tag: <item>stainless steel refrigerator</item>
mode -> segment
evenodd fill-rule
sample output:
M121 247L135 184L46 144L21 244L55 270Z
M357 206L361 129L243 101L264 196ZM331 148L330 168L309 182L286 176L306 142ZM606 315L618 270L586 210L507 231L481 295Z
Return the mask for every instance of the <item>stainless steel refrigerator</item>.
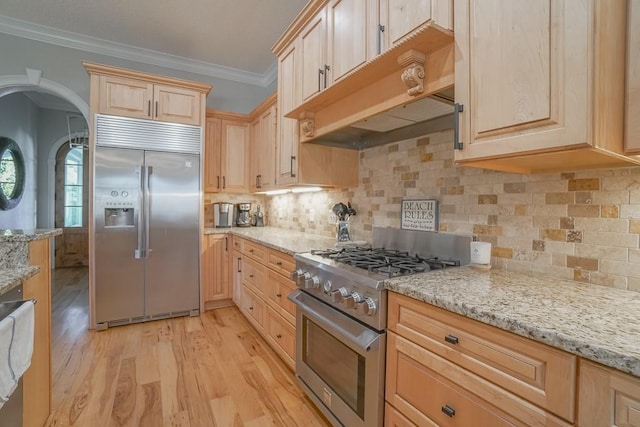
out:
M131 323L199 313L200 196L200 155L202 132L200 127L102 115L96 115L96 142L94 168L94 221L95 239L94 284L95 317L98 329Z

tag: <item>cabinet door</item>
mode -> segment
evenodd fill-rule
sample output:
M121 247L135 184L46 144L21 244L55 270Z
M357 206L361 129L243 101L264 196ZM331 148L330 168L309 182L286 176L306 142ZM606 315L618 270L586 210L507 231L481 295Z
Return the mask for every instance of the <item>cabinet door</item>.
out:
M202 259L203 277L203 297L205 302L229 299L231 296L229 269L229 253L228 236L224 235L205 235L205 248Z
M640 379L606 367L587 361L581 360L579 384L578 425L583 427L610 426L617 426L640 427Z
M194 125L200 125L201 101L202 94L197 91L185 88L156 84L154 87L154 110L153 115L156 120Z
M300 62L299 68L301 87L301 100L304 102L322 90L326 85L325 65L327 65L326 59L327 31L327 13L325 8L312 20L308 23L299 36ZM291 108L295 108L294 104Z
M626 93L625 98L626 102L625 115L625 149L627 153L636 154L640 154L640 120L637 119L640 117L640 0L628 0L627 25L627 46L626 69Z
M232 192L248 192L249 188L248 182L249 138L250 127L248 123L230 121L228 120L222 120L222 163L223 161L222 187L223 191Z
M34 307L34 316L35 320L34 333L33 352L30 366L23 376L23 426L41 426L45 424L51 411L51 294L50 239L45 239L29 242L29 265L36 265L40 267L40 272L34 276L23 282L23 299L36 299L37 303Z
M98 109L99 113L137 118L150 119L151 117L153 90L153 84L147 82L131 79L109 76L100 76L100 88L99 105Z
M375 34L376 28L370 25L371 17L376 15L376 1L368 0L332 0L328 7L327 57L330 69L326 69L324 78L327 82L323 88L332 84L357 67L362 65L374 56L370 40Z
M451 0L380 0L380 23L384 26L384 30L381 34L382 51L389 49L401 41L415 30L429 21L432 21L441 27L453 31L453 10Z
M251 191L264 191L270 189L275 185L276 153L276 133L275 120L276 108L273 106L268 109L255 121L251 125L251 164L250 183Z
M590 93L589 76L591 66L588 51L591 36L590 17L591 2L579 0L553 0L545 2L521 0L507 1L491 0L456 2L455 36L456 50L455 83L456 101L464 105L460 127L464 148L455 152L456 161L508 156L519 153L546 151L571 146L587 146Z
M297 183L298 153L298 146L299 142L298 131L298 120L284 117L284 114L296 107L296 59L297 52L296 45L292 44L279 58L278 71L278 118L277 125L278 133L277 148L276 181L277 185Z
M233 284L232 295L232 300L238 307L242 308L242 277L243 259L241 253L237 250L234 249L230 262L231 279ZM237 239L234 236L233 240L234 244L234 248Z
M206 118L204 156L204 191L213 193L221 191L222 184L221 159L221 120L214 118Z

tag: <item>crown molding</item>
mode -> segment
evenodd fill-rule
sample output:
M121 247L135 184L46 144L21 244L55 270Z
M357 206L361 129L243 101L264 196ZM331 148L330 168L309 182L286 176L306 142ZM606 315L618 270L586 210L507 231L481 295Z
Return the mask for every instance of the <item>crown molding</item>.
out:
M229 67L191 59L133 46L57 29L0 15L0 32L11 35L56 45L84 51L181 71L263 87L267 87L275 81L277 73L276 61L270 66L264 74L253 73Z

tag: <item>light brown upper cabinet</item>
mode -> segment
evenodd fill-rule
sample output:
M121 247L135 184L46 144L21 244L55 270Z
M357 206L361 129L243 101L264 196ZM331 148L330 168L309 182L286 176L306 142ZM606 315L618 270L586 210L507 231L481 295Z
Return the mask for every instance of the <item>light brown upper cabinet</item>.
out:
M238 114L210 110L207 114L207 121L205 139L205 192L249 192L249 155L250 127L247 116Z
M275 153L276 155L276 99L277 95L275 92L251 113L251 132L250 155L251 161L249 178L250 188L252 192L266 191L271 189L275 186L276 164Z
M624 156L623 141L625 35L626 2L609 2L593 0L510 1L466 0L456 2L455 17L455 97L462 110L459 114L459 135L455 135L455 159L460 164L498 170L526 173L553 170L630 165L633 159Z
M204 121L204 116L206 96L212 86L199 83L176 79L90 63L82 63L90 74L96 78L92 80L92 93L98 94L93 110L97 113L194 125L201 125Z
M286 121L279 123L287 139L294 139L291 119L297 120L297 137L302 143L315 141L328 134L364 120L372 116L452 88L454 82L453 1L451 0L316 0L309 2L272 49L279 59L279 98L279 115ZM286 165L297 154L287 146L279 161L282 171L290 172L296 166ZM357 138L332 141L340 147L359 148Z
M625 131L625 147L628 154L640 154L640 0L628 0L627 27L627 43L626 86Z

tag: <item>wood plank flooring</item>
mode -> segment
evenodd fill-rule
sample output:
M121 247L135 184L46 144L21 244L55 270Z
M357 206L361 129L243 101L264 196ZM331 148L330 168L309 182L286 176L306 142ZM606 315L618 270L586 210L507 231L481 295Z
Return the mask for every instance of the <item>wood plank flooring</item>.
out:
M293 374L244 318L237 308L232 307L209 311L198 317L185 317L118 327L99 332L88 330L87 287L87 268L55 269L54 276L52 325L53 349L53 411L47 426L288 426L329 426L295 382Z

